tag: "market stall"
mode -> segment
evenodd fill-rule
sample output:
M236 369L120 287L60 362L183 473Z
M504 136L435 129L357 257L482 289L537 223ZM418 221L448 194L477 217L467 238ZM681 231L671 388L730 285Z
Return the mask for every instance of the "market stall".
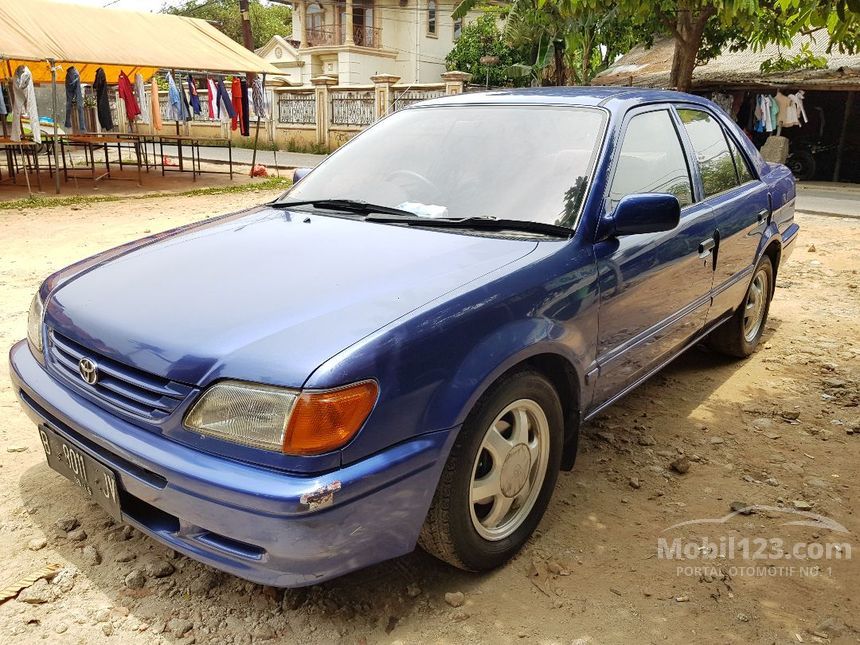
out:
M243 134L247 134L251 105L265 110L265 102L257 103L255 89L262 94L262 83L255 75L277 74L279 70L223 34L206 21L179 16L127 11L36 0L5 0L0 6L0 78L7 92L0 109L5 130L7 112L12 114L8 141L18 143L29 128L31 141L42 144L42 131L48 128L57 193L60 188L60 154L64 146L73 144L86 149L87 159L108 144L121 146L132 138L138 166L150 167L146 144L161 136L182 137L178 124L205 109L232 120ZM164 132L159 101L159 75L169 87L169 108L176 132ZM94 133L84 111L83 85L91 86L97 123ZM34 87L48 83L52 89L50 105L37 103ZM192 175L200 168L193 158L193 149L202 143L189 141L192 151ZM121 104L111 111L111 92L116 91ZM114 113L120 113L122 123L114 123ZM52 115L48 124L39 119L46 114Z

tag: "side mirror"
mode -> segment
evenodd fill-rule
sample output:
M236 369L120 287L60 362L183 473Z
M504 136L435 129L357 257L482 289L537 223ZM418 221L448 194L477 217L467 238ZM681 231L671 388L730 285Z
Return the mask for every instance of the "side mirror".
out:
M311 172L312 168L295 168L293 174L293 179L292 177L293 185L297 183L309 173Z
M678 200L674 195L659 193L643 193L624 196L618 203L614 211L606 220L602 238L613 236L660 232L672 230L678 226L680 219L680 205Z

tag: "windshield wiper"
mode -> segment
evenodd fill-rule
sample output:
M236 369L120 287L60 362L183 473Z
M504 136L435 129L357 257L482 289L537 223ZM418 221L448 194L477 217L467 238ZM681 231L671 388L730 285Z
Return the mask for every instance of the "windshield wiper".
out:
M365 217L365 221L381 223L394 223L426 227L455 228L499 231L503 230L509 230L529 232L558 237L569 238L573 233L572 229L559 225L539 222L504 219L498 219L491 217L470 217L461 219L445 218L431 218L418 216L410 213L403 216L391 214L374 215L370 214Z
M405 210L387 206L369 203L361 200L345 199L316 199L312 200L289 201L279 202L273 202L269 205L276 208L290 208L300 206L312 206L315 208L342 211L353 213L369 215L375 213L406 217L414 216L414 214Z

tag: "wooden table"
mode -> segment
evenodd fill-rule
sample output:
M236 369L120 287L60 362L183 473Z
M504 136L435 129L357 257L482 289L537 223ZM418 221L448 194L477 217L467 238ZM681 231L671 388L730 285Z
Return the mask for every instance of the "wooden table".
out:
M161 160L162 176L168 170L184 171L184 161L182 153L183 144L187 144L191 149L192 176L195 182L198 175L203 173L201 164L200 147L214 147L227 148L228 154L229 176L233 179L232 145L230 139L226 138L188 135L166 135L158 134L150 136L157 136ZM163 163L164 157L163 148L165 144L177 145L179 161L178 169L169 168ZM207 172L217 174L217 171L207 171Z
M103 179L111 178L111 164L109 156L109 150L115 146L118 152L118 163L121 170L124 163L122 157L123 150L133 149L135 153L138 185L142 185L141 141L136 138L130 138L126 135L109 133L103 134L95 134L88 133L67 135L60 137L60 142L63 160L63 171L65 180L68 181L69 177L75 177L81 175L70 175L66 161L65 152L66 146L73 148L79 147L84 149L85 159L90 169L90 174L94 187ZM95 152L101 149L104 153L104 161L105 171L101 175L96 175Z
M9 178L13 183L17 184L17 175L19 171L18 159L15 153L18 152L22 155L24 163L24 172L30 189L28 168L34 169L38 189L41 193L42 188L39 170L39 155L40 145L30 140L13 141L3 136L0 140L0 150L5 151L6 158L6 162ZM0 181L2 181L2 171L0 171Z

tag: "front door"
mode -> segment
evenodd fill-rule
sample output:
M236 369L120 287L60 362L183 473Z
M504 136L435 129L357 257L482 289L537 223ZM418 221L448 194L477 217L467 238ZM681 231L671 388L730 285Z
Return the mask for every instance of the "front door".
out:
M599 275L600 300L597 362L599 367L593 406L613 400L684 346L705 324L709 306L713 275L710 241L715 233L715 222L710 207L695 202L690 160L684 150L679 133L680 124L675 114L666 105L641 109L629 116L623 132L615 168L610 183L607 208L611 211L623 196L638 193L671 193L678 198L682 208L679 227L667 232L613 237L595 244L595 254Z

